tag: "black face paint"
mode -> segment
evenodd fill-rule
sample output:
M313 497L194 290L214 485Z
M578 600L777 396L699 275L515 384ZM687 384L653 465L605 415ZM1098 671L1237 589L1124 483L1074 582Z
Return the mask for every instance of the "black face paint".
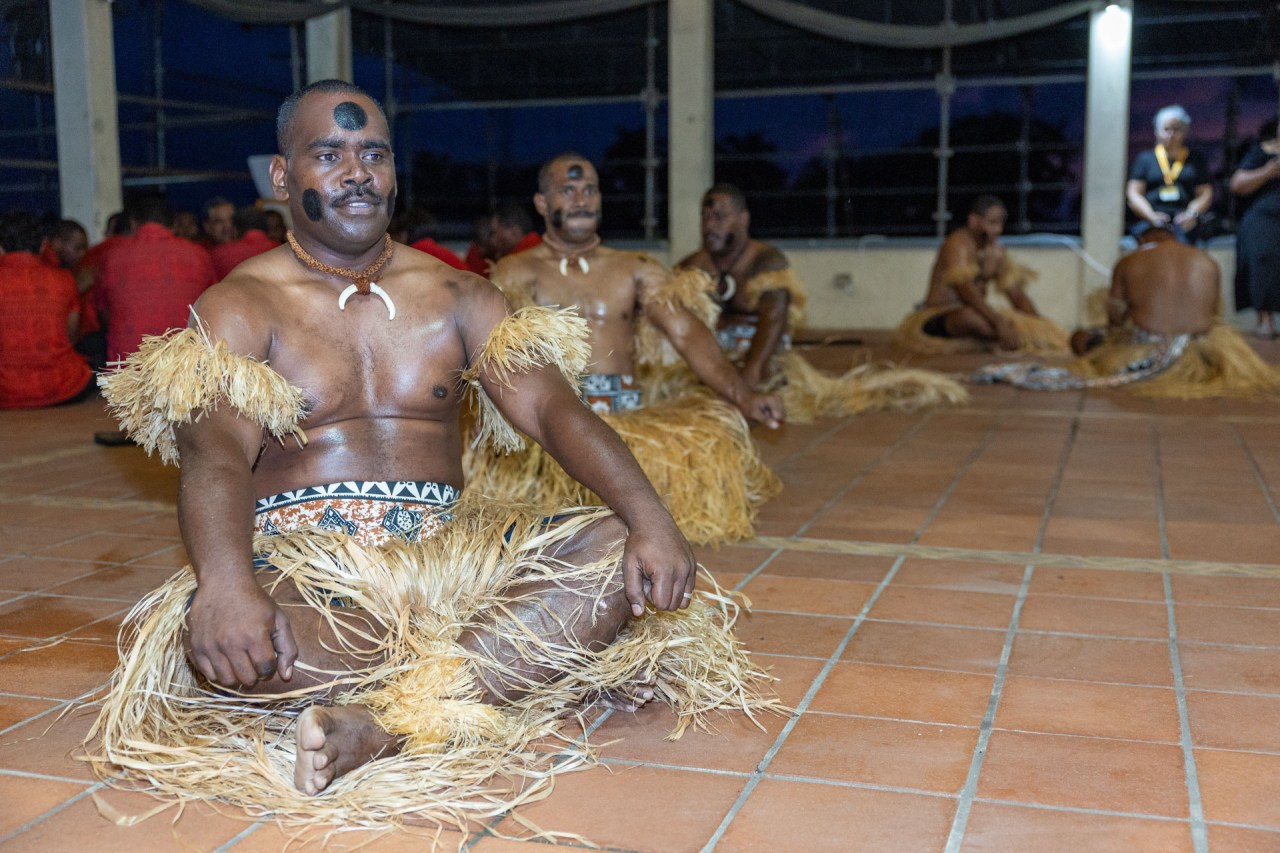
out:
M569 178L574 180L578 180L584 178L584 171L581 165L576 163L569 166L566 173Z
M363 129L368 121L368 117L364 109L356 103L349 101L340 102L334 109L333 117L336 124L344 130L355 131Z
M309 219L314 222L320 222L323 216L323 211L321 195L316 189L306 189L303 193L303 208L304 212Z
M562 209L557 209L552 212L551 219L551 223L556 229L560 229L563 225L564 213Z
M389 219L394 214L396 206L396 201L397 193L395 189L392 189L387 196L387 210L386 212Z

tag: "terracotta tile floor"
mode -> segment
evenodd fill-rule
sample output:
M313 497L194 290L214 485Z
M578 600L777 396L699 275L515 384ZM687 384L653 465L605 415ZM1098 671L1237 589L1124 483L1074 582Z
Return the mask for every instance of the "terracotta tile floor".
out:
M766 732L728 714L715 732L664 741L671 719L665 708L603 715L595 736L603 746L600 766L563 776L551 796L521 813L536 823L616 851L1207 851L1280 851L1280 403L1149 402L1120 392L1046 395L986 387L965 408L832 419L758 435L760 447L788 486L762 513L757 540L700 553L700 558L754 601L739 636L777 676L779 693L798 713L764 720ZM0 413L0 822L0 845L15 849L280 851L293 837L273 824L201 805L167 811L131 827L116 826L102 813L143 814L156 805L146 795L103 789L72 754L93 720L92 698L115 662L114 632L132 602L184 563L173 511L176 475L135 449L95 447L89 434L109 427L98 402L64 409ZM509 817L465 835L305 834L302 842L375 850L450 848L490 851L539 849L503 836L521 832ZM845 365L864 351L839 346L810 354L823 366ZM984 359L966 356L923 363L963 371ZM1280 362L1280 344L1263 351Z

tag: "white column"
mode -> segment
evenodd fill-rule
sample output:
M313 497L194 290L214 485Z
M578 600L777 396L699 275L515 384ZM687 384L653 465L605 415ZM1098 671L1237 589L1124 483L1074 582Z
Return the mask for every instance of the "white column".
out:
M306 23L306 70L308 83L326 79L337 79L353 83L351 20L350 8L345 6L324 15L308 19Z
M108 216L122 208L122 198L111 4L106 0L50 0L50 12L61 215L84 224L92 243L102 237Z
M1120 255L1119 242L1124 230L1125 211L1124 188L1127 176L1127 160L1132 20L1131 3L1126 0L1091 14L1087 85L1083 190L1081 224L1084 251L1110 270ZM1084 292L1107 282L1101 274L1086 267L1082 284Z
M668 7L669 29L669 99L668 238L672 263L677 261L700 246L701 196L714 181L714 95L713 0L670 0Z

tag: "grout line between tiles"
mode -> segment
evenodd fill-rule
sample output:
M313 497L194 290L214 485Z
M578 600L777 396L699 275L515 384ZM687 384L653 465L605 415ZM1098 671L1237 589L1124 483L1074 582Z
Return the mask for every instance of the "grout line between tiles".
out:
M1229 430L1248 462L1256 483L1263 494L1274 519L1280 523L1280 509L1277 505L1274 495L1263 473L1251 448L1240 433L1238 427L1233 424L1228 424Z
M1208 853L1208 840L1194 751L1180 657L1175 606L1171 578L1166 574L1163 579L1166 599L1169 633L1168 640L1180 730L1180 738L1184 761L1185 778L1188 795L1192 840L1195 853Z
M89 787L21 826L0 837L0 845L4 844L51 817L80 801L103 787L100 782Z
M1044 540L1055 503L1067 469L1070 457L1074 450L1080 427L1079 417L1074 417L1071 421L1068 429L1068 433L1061 452L1057 471L1049 487L1049 492L1047 496L1039 530L1032 548L1032 553L1038 556L1041 552ZM1079 405L1083 406L1083 396Z
M232 848L241 841L255 832L264 825L262 822L255 822L225 842L214 850L213 853L224 853Z
M1162 559L1170 559L1170 552L1167 533L1163 474L1159 428L1158 423L1153 420L1150 427L1153 448L1157 520Z
M854 635L865 620L867 614L899 569L903 561L900 557L891 567L865 603L850 627L814 679L773 743L763 756L735 801L702 849L704 853L709 853L722 838L731 823L735 819L763 776L769 764L781 748L851 641Z
M87 445L74 445L44 452L31 454L0 462L0 472L29 465L37 465L90 452L94 447Z
M1000 659L997 666L987 708L980 724L978 738L964 786L959 794L957 807L944 849L944 853L959 853L976 793L982 767L994 727L994 720L1002 693L1022 608L1026 600L1034 568L1028 564L1024 571L1023 581L1014 605Z
M1032 810L1115 817L1120 817L1176 823L1189 823L1187 818L1155 814L1112 810L1060 805L1054 805L986 797L976 797L975 802L1023 808Z

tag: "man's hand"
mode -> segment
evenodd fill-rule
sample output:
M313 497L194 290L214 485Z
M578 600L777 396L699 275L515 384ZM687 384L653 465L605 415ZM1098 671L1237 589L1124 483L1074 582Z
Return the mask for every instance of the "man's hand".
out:
M199 671L210 681L223 687L248 688L275 675L286 681L291 680L298 651L287 617L284 612L256 582L251 581L242 587L228 588L198 587L187 617L192 657Z
M690 545L669 517L665 522L631 529L624 548L623 559L624 590L633 614L638 617L644 614L646 598L657 610L674 610L687 607L691 601L696 577L696 563Z
M739 408L743 415L750 421L763 424L772 429L778 429L785 420L785 411L781 398L774 394L764 394L749 392L739 404Z

